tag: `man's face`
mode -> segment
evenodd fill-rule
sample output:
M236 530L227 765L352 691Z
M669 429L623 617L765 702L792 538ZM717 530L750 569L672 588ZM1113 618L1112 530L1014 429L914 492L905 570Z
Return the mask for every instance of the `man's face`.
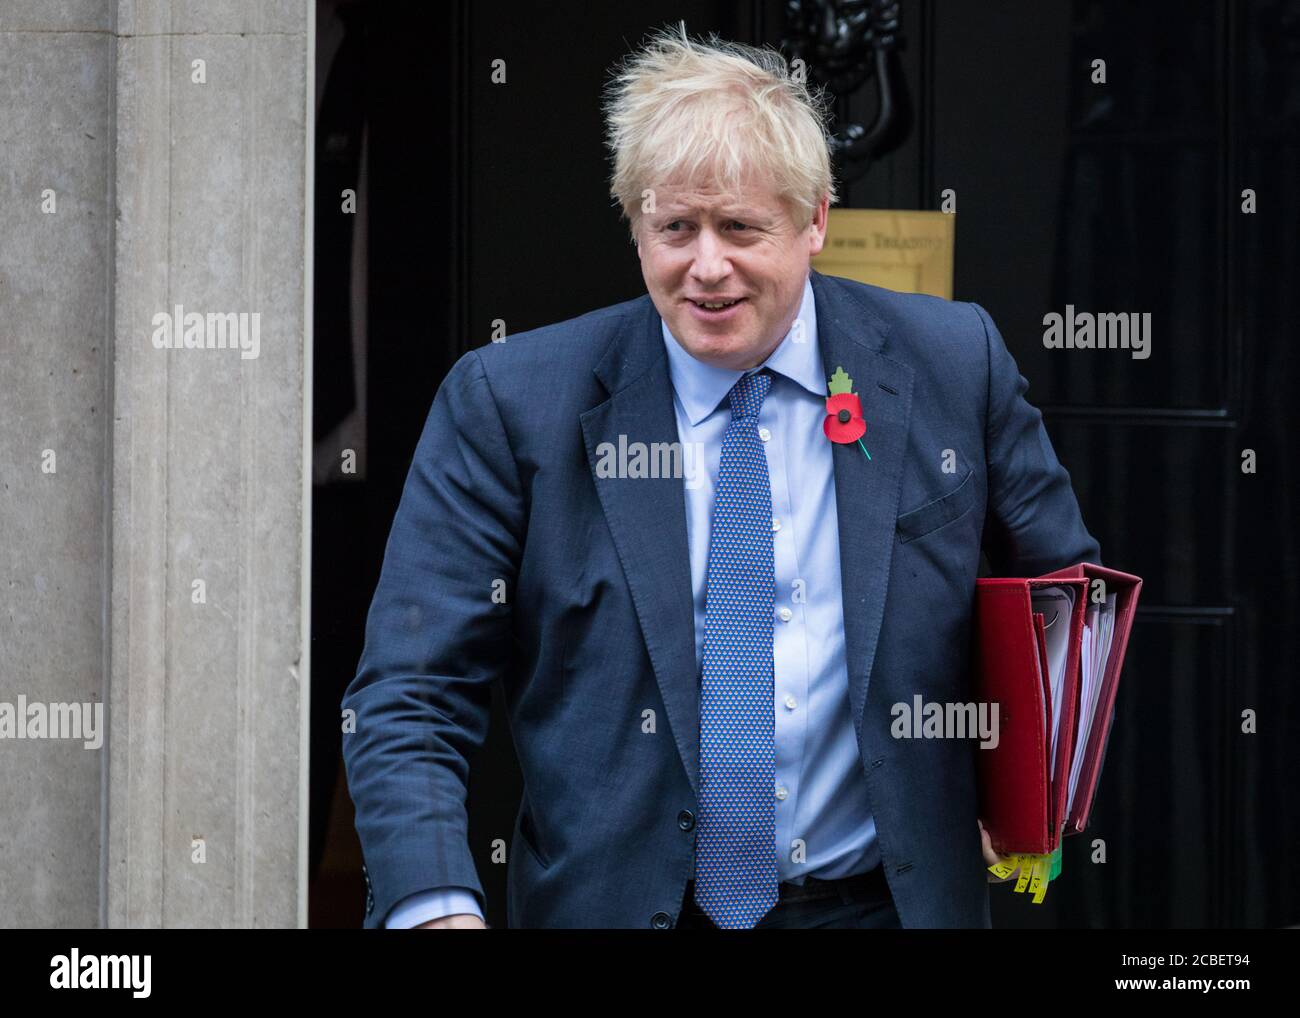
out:
M828 202L824 197L808 226L799 230L786 203L769 187L746 188L739 196L724 196L719 191L671 188L655 191L656 210L642 215L636 227L637 248L647 289L663 320L686 351L699 360L722 368L741 370L761 364L787 334L798 312L811 258L823 248ZM729 305L720 309L704 306L719 303Z

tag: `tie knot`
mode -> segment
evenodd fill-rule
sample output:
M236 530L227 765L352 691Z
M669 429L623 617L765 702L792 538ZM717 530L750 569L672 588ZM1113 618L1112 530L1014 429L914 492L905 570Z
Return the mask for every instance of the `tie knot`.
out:
M729 399L732 411L732 419L749 418L756 418L771 384L772 377L767 368L759 371L746 374L741 377L729 392Z

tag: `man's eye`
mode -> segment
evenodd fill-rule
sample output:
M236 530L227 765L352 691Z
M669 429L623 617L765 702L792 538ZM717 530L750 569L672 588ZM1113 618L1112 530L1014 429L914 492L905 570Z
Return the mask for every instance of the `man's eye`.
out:
M673 220L663 225L662 229L666 231L676 232L680 232L679 228L684 228L689 225L684 220ZM733 231L749 231L751 228L748 224L738 221L731 221L726 225Z

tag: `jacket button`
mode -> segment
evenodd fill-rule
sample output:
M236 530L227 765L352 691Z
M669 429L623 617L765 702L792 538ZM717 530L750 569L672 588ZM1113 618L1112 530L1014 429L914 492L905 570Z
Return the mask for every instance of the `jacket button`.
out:
M677 819L679 827L682 831L688 831L692 830L695 824L695 819L692 813L687 810L682 810L678 815Z
M672 917L666 912L661 911L655 913L651 918L650 923L653 929L669 929L672 925Z

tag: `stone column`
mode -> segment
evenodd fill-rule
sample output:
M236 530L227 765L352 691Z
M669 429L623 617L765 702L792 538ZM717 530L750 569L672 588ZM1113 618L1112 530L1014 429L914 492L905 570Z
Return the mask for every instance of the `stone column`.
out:
M0 235L0 565L0 701L106 703L107 737L98 751L67 740L0 740L0 924L7 926L237 927L306 925L307 548L309 398L310 187L313 5L306 0L13 0L0 8L0 205L6 216Z
M309 373L309 188L311 184L312 4L296 0L12 0L0 7L0 205L6 218L0 233L0 642L0 712L18 702L107 704L107 737L99 750L69 739L5 737L0 746L0 921L3 926L292 926L305 923L305 722L308 712L305 606Z
M110 926L305 926L307 685L305 608L307 415L310 174L311 6L306 0L119 0L116 25L116 202L110 715L107 791L106 923Z
M28 2L0 4L0 321L0 713L0 846L0 927L93 927L99 922L103 746L87 748L87 740L15 737L29 705L103 704L105 696L109 523L106 487L109 481L112 353L111 315L114 46L110 5L88 2Z

